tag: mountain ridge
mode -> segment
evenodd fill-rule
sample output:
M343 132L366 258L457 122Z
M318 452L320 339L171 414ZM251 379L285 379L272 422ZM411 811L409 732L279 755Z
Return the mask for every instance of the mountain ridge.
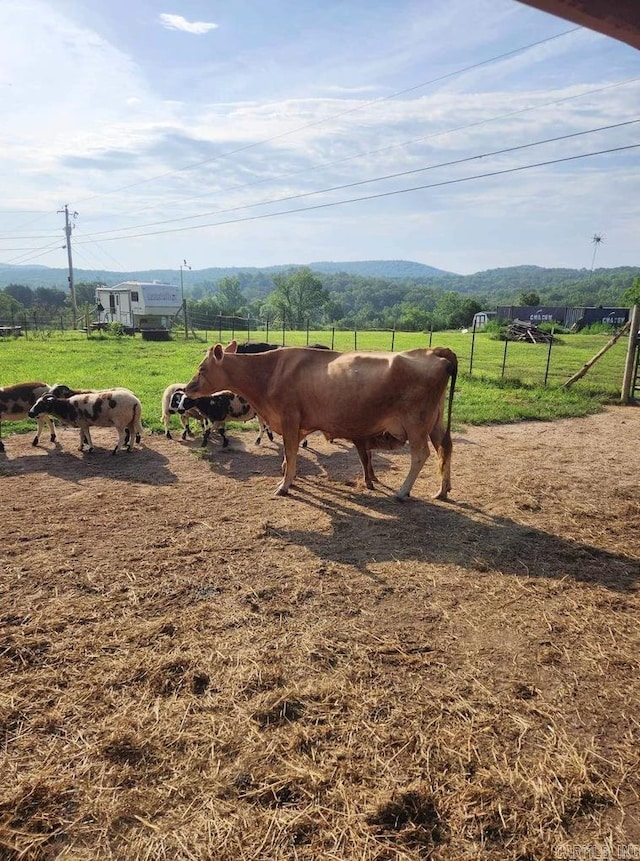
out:
M275 274L304 266L317 272L351 274L363 277L401 279L417 279L457 275L416 261L396 260L366 260L362 261L320 261L304 264L289 263L261 267L251 266L209 267L184 273L184 280L193 283L195 278L199 280L217 280L242 273L258 273ZM0 263L0 289L17 281L31 287L66 287L68 283L68 268L47 267L40 265L16 265ZM74 271L75 281L102 281L110 286L125 280L157 280L178 283L180 278L180 270L155 268L142 270L116 271L104 269L88 269L76 267Z

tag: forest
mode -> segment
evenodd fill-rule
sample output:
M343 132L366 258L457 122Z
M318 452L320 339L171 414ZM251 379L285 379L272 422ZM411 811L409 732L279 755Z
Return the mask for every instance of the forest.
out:
M477 311L495 309L496 305L527 304L624 307L640 301L640 266L590 270L523 266L492 269L470 275L458 275L403 261L379 261L385 277L357 274L357 264L334 264L318 264L318 271L309 266L260 269L208 270L190 273L183 286L189 315L195 329L214 325L220 315L264 320L296 330L311 325L412 331L450 329L468 326ZM0 325L9 325L36 314L39 319L69 319L72 313L69 292L57 284L35 286L19 282L20 270L15 268L12 280L0 290ZM151 272L127 273L109 272L91 280L75 280L77 313L94 318L96 287L101 284L113 285L123 280L151 280ZM168 269L152 273L157 279L176 283L176 273ZM364 271L376 271L370 261ZM46 280L46 270L40 273L40 280Z

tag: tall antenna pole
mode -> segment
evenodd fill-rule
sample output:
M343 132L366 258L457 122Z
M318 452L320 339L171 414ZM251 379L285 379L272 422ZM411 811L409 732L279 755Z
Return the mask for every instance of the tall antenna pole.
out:
M58 213L64 213L65 217L65 227L66 243L65 247L67 251L69 273L68 278L72 307L73 330L77 329L77 306L76 302L74 278L71 243L71 234L73 227L70 221L68 205L65 205L63 210L59 210ZM79 214L74 211L72 217L75 219Z

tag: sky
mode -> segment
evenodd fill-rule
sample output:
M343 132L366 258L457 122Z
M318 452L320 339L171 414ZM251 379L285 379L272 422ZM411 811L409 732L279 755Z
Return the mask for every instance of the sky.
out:
M64 206L71 213L73 262L76 268L127 271L157 268L255 267L323 261L412 260L461 274L515 265L582 268L640 266L640 52L619 41L510 0L160 0L5 0L0 5L0 187L0 263L66 267Z

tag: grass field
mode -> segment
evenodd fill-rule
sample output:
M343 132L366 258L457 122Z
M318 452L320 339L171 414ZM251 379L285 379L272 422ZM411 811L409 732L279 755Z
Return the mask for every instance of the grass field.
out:
M456 425L581 416L598 411L603 403L615 402L619 397L627 343L624 337L569 391L562 390L561 385L607 342L608 335L566 335L549 351L547 345L509 342L505 361L505 344L484 333L477 333L471 363L472 335L449 330L432 334L432 345L448 346L458 354L459 372L454 418ZM153 431L161 431L161 396L167 384L189 380L208 346L220 338L225 344L234 335L241 341L247 339L244 332L198 332L195 338L187 340L177 335L169 342L144 341L139 337L94 335L88 338L80 333L55 333L26 338L0 340L0 386L39 378L48 383L63 382L75 387L103 388L118 385L130 388L139 396L143 407L143 425ZM303 346L309 343L322 343L340 350L402 350L429 345L430 335L425 333L349 332L285 332L285 346ZM282 332L251 332L251 340L282 344ZM13 425L12 430L28 430L33 424L25 422ZM548 360L549 368L547 386L543 382Z

